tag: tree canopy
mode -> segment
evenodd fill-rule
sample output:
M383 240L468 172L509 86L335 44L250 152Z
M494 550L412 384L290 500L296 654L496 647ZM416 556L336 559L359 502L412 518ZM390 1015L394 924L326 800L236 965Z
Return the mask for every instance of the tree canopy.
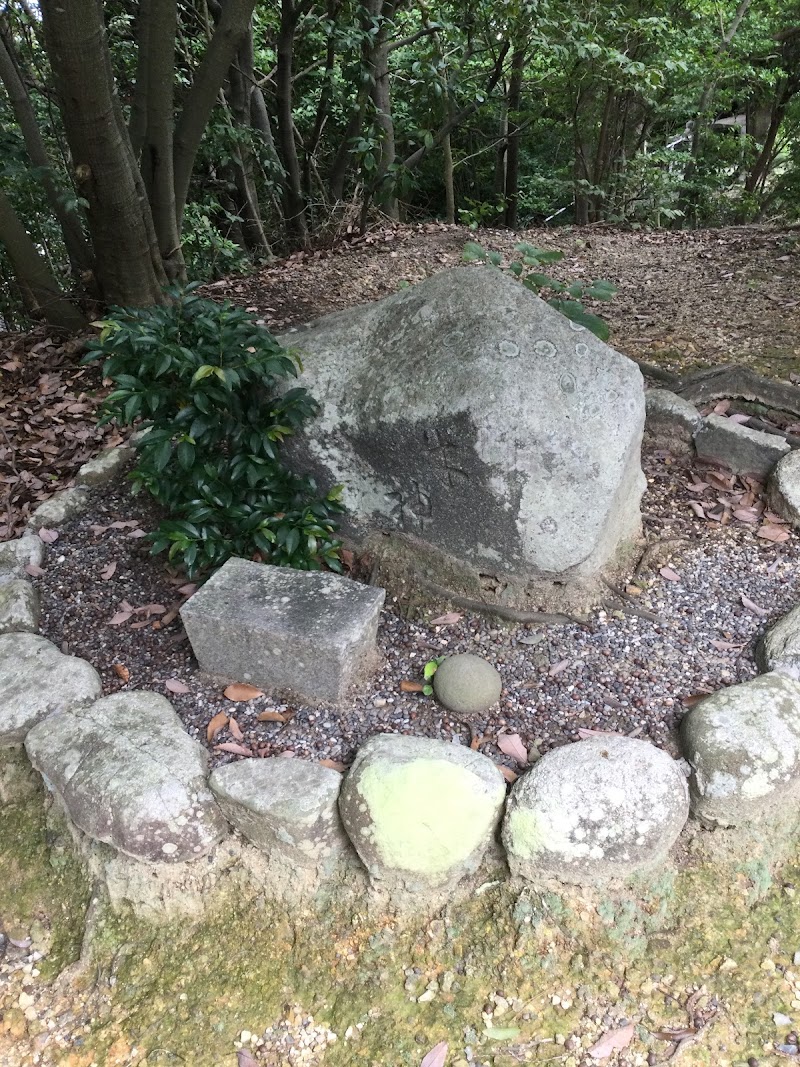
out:
M10 326L38 317L71 330L92 302L141 306L160 302L169 283L220 276L367 225L377 212L397 220L431 217L516 228L540 224L609 222L627 226L704 226L799 217L800 191L800 2L796 0L672 0L655 8L636 0L287 0L268 4L254 0L40 0L38 6L19 0L0 5L0 316Z

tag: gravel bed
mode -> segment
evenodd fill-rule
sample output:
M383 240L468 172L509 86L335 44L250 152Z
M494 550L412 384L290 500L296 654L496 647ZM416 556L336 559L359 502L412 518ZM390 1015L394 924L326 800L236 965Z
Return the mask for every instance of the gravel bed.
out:
M518 769L496 746L497 732L517 732L525 745L543 752L579 738L582 729L632 732L676 753L675 728L692 697L755 676L753 646L766 624L800 601L800 539L794 534L779 545L759 538L753 525L736 521L726 526L697 517L690 506L690 464L653 451L644 458L649 487L642 503L648 540L662 542L663 551L624 598L612 597L583 624L548 627L498 625L494 620L467 614L450 624L405 619L390 601L382 614L378 638L385 662L370 682L354 691L346 708L287 706L263 697L233 704L198 671L176 611L187 595L186 577L165 566L164 557L151 557L142 533L155 527L158 513L149 499L131 496L125 484L95 492L91 512L63 527L56 542L49 546L45 573L36 579L42 598L42 633L65 651L89 660L102 676L105 693L129 689L151 689L168 695L190 734L207 744L207 725L218 711L234 717L235 723L217 733L210 745L214 765L240 757L215 746L232 742L245 745L260 757L284 754L349 763L359 745L371 734L387 731L443 738L475 746L497 761ZM401 681L419 681L428 658L466 651L478 653L499 667L504 685L501 702L485 716L466 724L421 694L401 691ZM287 723L258 721L258 714L271 709L292 716ZM659 616L656 622L625 612L640 607ZM667 563L674 573L670 581L659 572ZM743 595L764 614L742 604Z

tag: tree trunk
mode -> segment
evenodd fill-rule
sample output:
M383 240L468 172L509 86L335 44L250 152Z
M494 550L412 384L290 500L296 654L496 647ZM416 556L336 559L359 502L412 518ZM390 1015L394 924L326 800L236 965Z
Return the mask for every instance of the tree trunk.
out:
M359 87L354 105L350 113L345 131L341 139L329 171L328 180L329 195L335 203L344 200L344 189L347 172L352 158L351 149L351 143L362 128L370 95L368 85L363 85Z
M72 332L82 329L86 326L86 321L82 314L62 293L45 260L38 252L33 242L16 215L11 204L0 189L0 241L5 247L23 295L23 301L29 314L33 317L43 319L52 326Z
M508 116L507 95L507 90L501 105L499 128L499 136L495 160L493 188L495 202L505 197L506 179L506 165L507 143L509 128ZM499 211L497 220L500 224L502 220Z
M292 0L281 0L281 21L277 41L276 100L279 149L285 174L284 197L284 212L289 232L305 246L308 242L308 230L305 214L306 206L302 191L300 166L295 143L294 132L292 93L292 74L294 38L300 14Z
M516 229L518 225L520 131L520 116L525 50L519 47L512 54L509 83L507 116L508 126L505 189L505 211L504 224L511 229Z
M377 24L368 57L368 63L372 79L371 94L375 110L375 122L381 134L380 153L375 182L376 193L375 198L381 209L392 219L398 220L398 207L391 171L396 159L395 135L392 115L391 90L389 75L389 57L390 51L387 37L396 5L395 0L369 0L368 13Z
M48 203L60 226L73 274L78 278L93 270L93 258L91 250L85 238L77 210L69 209L65 206L63 195L56 184L51 159L41 135L33 106L17 65L13 50L13 41L6 24L0 19L0 77L6 89L14 114L23 136L28 156L33 167L39 169L39 177Z
M233 126L244 132L244 137L237 137L233 168L239 203L239 213L243 221L243 233L249 251L256 256L271 259L272 254L262 222L255 183L253 156L246 131L250 130L250 98L249 87L242 73L240 61L231 66L225 94L230 119Z
M173 146L173 85L175 73L175 41L177 26L177 0L150 0L148 18L141 23L139 51L147 56L144 63L147 79L145 94L145 131L142 144L140 168L151 210L162 262L169 281L185 281L186 271L181 248L179 222L176 211Z
M443 157L444 155L443 177L445 190L446 210L446 223L454 224L455 218L454 172L451 139L450 134L447 134L443 141Z
M77 188L89 203L88 219L96 260L96 273L101 294L107 302L140 307L163 302L166 277L161 261L149 207L115 91L101 5L94 0L41 0L40 7L47 49L59 93L65 130L75 169Z
M200 142L228 70L249 26L256 0L226 0L212 38L196 71L176 126L174 140L175 209L179 227L182 218L195 159Z

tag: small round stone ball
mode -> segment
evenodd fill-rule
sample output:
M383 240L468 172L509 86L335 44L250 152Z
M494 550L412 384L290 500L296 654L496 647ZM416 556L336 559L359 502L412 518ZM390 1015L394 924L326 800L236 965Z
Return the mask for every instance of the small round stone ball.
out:
M433 687L436 698L447 709L458 714L476 714L486 711L499 700L502 688L502 679L496 668L480 657L471 653L464 653L447 658L440 664L433 677Z

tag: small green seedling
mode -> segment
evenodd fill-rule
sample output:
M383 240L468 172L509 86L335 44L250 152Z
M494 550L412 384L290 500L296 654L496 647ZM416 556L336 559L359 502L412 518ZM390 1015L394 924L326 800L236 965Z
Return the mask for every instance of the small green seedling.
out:
M423 675L425 683L422 691L424 695L429 696L433 694L432 680L435 673L439 666L443 661L445 657L436 657L427 661L425 665Z

